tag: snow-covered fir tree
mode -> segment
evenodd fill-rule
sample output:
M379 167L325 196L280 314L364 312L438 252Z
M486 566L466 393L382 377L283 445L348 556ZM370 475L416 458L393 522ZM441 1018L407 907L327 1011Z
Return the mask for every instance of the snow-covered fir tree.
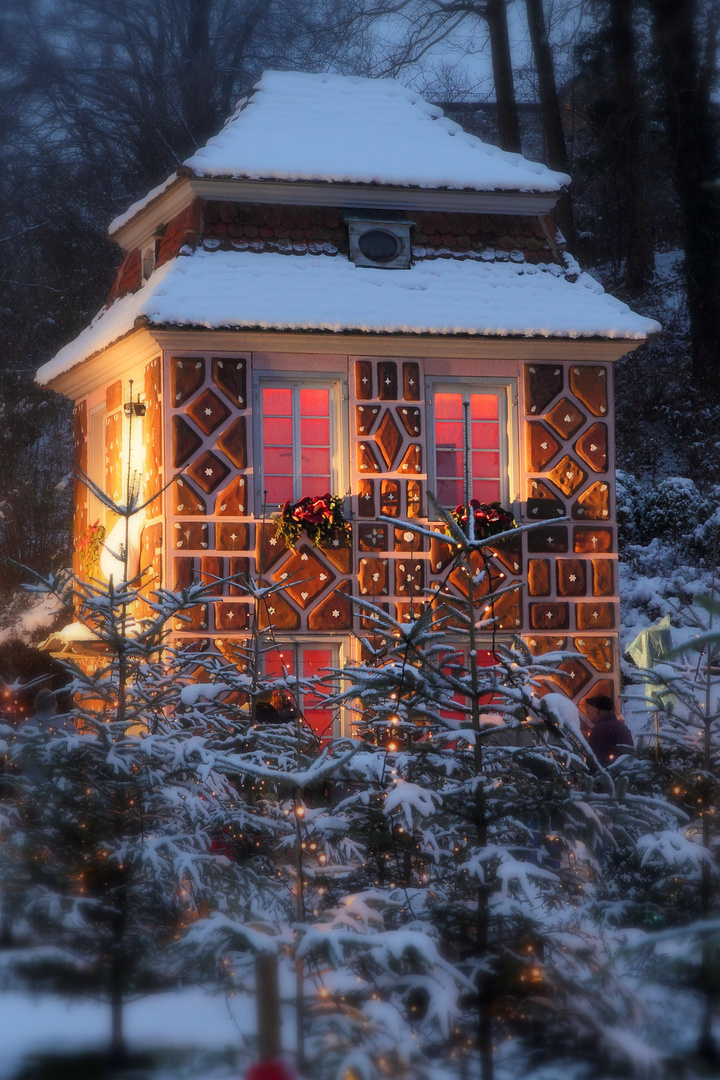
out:
M610 1033L628 1024L629 998L619 981L602 976L598 957L605 950L592 909L604 851L612 848L617 820L647 826L652 807L632 797L602 768L593 778L586 769L587 749L574 707L559 693L542 694L564 653L533 657L522 642L498 641L491 610L502 593L492 587L484 549L511 534L483 535L438 510L455 549L456 591L443 590L401 622L375 605L358 601L372 629L362 642L367 662L345 671L346 687L331 700L356 711L356 727L365 744L347 768L355 773L354 787L336 809L353 820L353 832L365 845L365 860L352 877L354 893L337 898L308 933L306 947L332 965L348 964L358 980L348 998L370 1015L403 1016L411 1031L394 1056L379 1057L392 1070L409 1069L421 1045L426 1068L449 1050L459 1069L492 1078L497 1057L531 1060L584 1062L588 1071L618 1053ZM382 1075L377 1056L359 1050L361 1075ZM402 528L427 531L409 521Z
M226 655L204 654L202 682L184 689L184 721L192 726L213 724L204 746L218 768L241 795L228 809L228 850L233 858L251 862L257 873L271 883L283 915L276 944L294 973L295 1040L284 1037L285 1049L295 1049L299 1068L315 1075L321 1066L306 1040L311 1014L324 1000L322 981L318 979L317 965L304 949L304 931L326 905L331 882L344 878L361 859L361 849L349 832L347 819L333 807L338 781L358 749L349 741L320 741L303 712L315 693L317 680L292 674L285 662L283 644L277 640L271 625L261 628L260 609L290 582L268 583L244 576L241 585L254 604L248 638L224 644ZM186 943L200 953L223 954L232 959L231 984L243 991L253 981L252 954L244 950L248 936L247 923L216 913L192 927ZM268 948L267 942L255 941L256 948Z
M637 674L647 689L642 701L647 710L647 770L652 772L657 787L675 807L679 821L641 837L638 841L644 885L654 908L656 926L645 944L653 950L653 977L696 995L699 1003L694 1053L705 1067L715 1068L720 1060L720 1048L713 1030L717 1013L720 983L720 824L718 805L720 778L720 675L716 666L720 641L720 604L715 597L700 596L684 608L684 629L675 632L682 641L654 666Z
M115 1061L124 1059L123 1007L128 998L210 972L222 955L187 939L187 931L221 918L233 924L233 949L274 951L277 933L288 917L279 886L258 858L241 845L249 823L270 842L273 832L271 821L256 825L257 812L236 780L222 765L225 735L233 719L224 711L207 712L185 706L202 657L170 646L171 628L210 593L214 586L197 585L177 594L161 591L149 597L141 590L142 574L129 582L127 546L111 553L117 570L108 583L47 579L39 588L58 594L83 626L95 652L91 663L66 662L74 707L57 722L46 724L36 718L17 729L4 728L4 751L8 757L2 801L2 873L4 909L21 921L20 946L13 957L15 971L30 983L106 997L112 1012L111 1054ZM108 504L129 532L132 517L144 509L132 489L126 505Z

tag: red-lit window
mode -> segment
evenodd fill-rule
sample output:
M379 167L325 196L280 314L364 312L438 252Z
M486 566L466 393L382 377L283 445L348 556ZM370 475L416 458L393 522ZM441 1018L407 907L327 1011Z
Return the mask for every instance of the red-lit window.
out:
M442 670L447 674L453 673L457 677L469 678L469 664L468 657L459 651L448 655L447 661ZM453 694L453 700L465 708L454 710L440 710L440 716L446 719L468 723L471 717L469 699L459 693ZM494 666L496 659L491 649L479 649L477 653L477 663L480 668ZM491 703L493 699L493 694L482 695L479 700L482 707Z
M277 647L269 649L266 653L264 662L266 678L284 678L298 674L302 678L312 679L316 677L326 678L329 670L337 668L339 663L339 649L337 645L321 643L278 643ZM331 709L321 708L318 694L310 691L295 697L292 703L295 707L299 704L302 721L310 727L319 740L323 741L333 737L335 715Z
M334 469L337 419L337 387L331 384L317 385L302 385L269 380L260 386L261 422L261 458L263 470L261 495L270 507L305 497L338 492L340 485Z
M432 398L434 413L434 467L435 493L440 505L450 507L463 503L467 496L485 503L508 500L507 410L506 389L436 386Z

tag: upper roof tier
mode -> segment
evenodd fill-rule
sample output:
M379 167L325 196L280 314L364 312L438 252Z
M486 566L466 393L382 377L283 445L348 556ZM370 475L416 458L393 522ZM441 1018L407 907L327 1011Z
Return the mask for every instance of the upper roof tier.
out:
M444 116L441 110L395 80L271 71L264 74L250 97L243 100L221 132L184 162L196 175L293 181L306 180L482 190L559 191L570 177L486 144Z
M269 71L264 74L249 97L242 100L222 131L184 162L183 173L205 178L294 182L348 183L410 188L497 192L559 193L571 178L518 155L507 153L469 134L415 92L395 81L326 74ZM167 187L167 181L115 220L109 230L113 234Z

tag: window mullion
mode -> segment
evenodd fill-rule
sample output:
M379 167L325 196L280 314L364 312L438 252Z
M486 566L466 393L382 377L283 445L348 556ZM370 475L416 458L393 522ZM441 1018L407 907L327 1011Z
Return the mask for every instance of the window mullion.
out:
M468 506L472 497L472 471L471 464L472 458L471 395L471 390L464 390L462 394L463 420L463 427L464 439L462 459L464 501Z
M292 453L293 469L293 496L295 501L300 499L302 492L302 457L300 403L300 388L297 384L292 389L292 421L293 443Z

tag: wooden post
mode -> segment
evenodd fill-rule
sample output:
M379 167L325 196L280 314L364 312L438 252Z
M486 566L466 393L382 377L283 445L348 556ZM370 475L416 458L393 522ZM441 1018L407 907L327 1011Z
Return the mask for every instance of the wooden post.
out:
M256 998L258 1042L258 1056L260 1061L271 1061L280 1057L281 1051L281 1040L280 1035L281 1027L278 970L278 956L259 953L255 958Z

